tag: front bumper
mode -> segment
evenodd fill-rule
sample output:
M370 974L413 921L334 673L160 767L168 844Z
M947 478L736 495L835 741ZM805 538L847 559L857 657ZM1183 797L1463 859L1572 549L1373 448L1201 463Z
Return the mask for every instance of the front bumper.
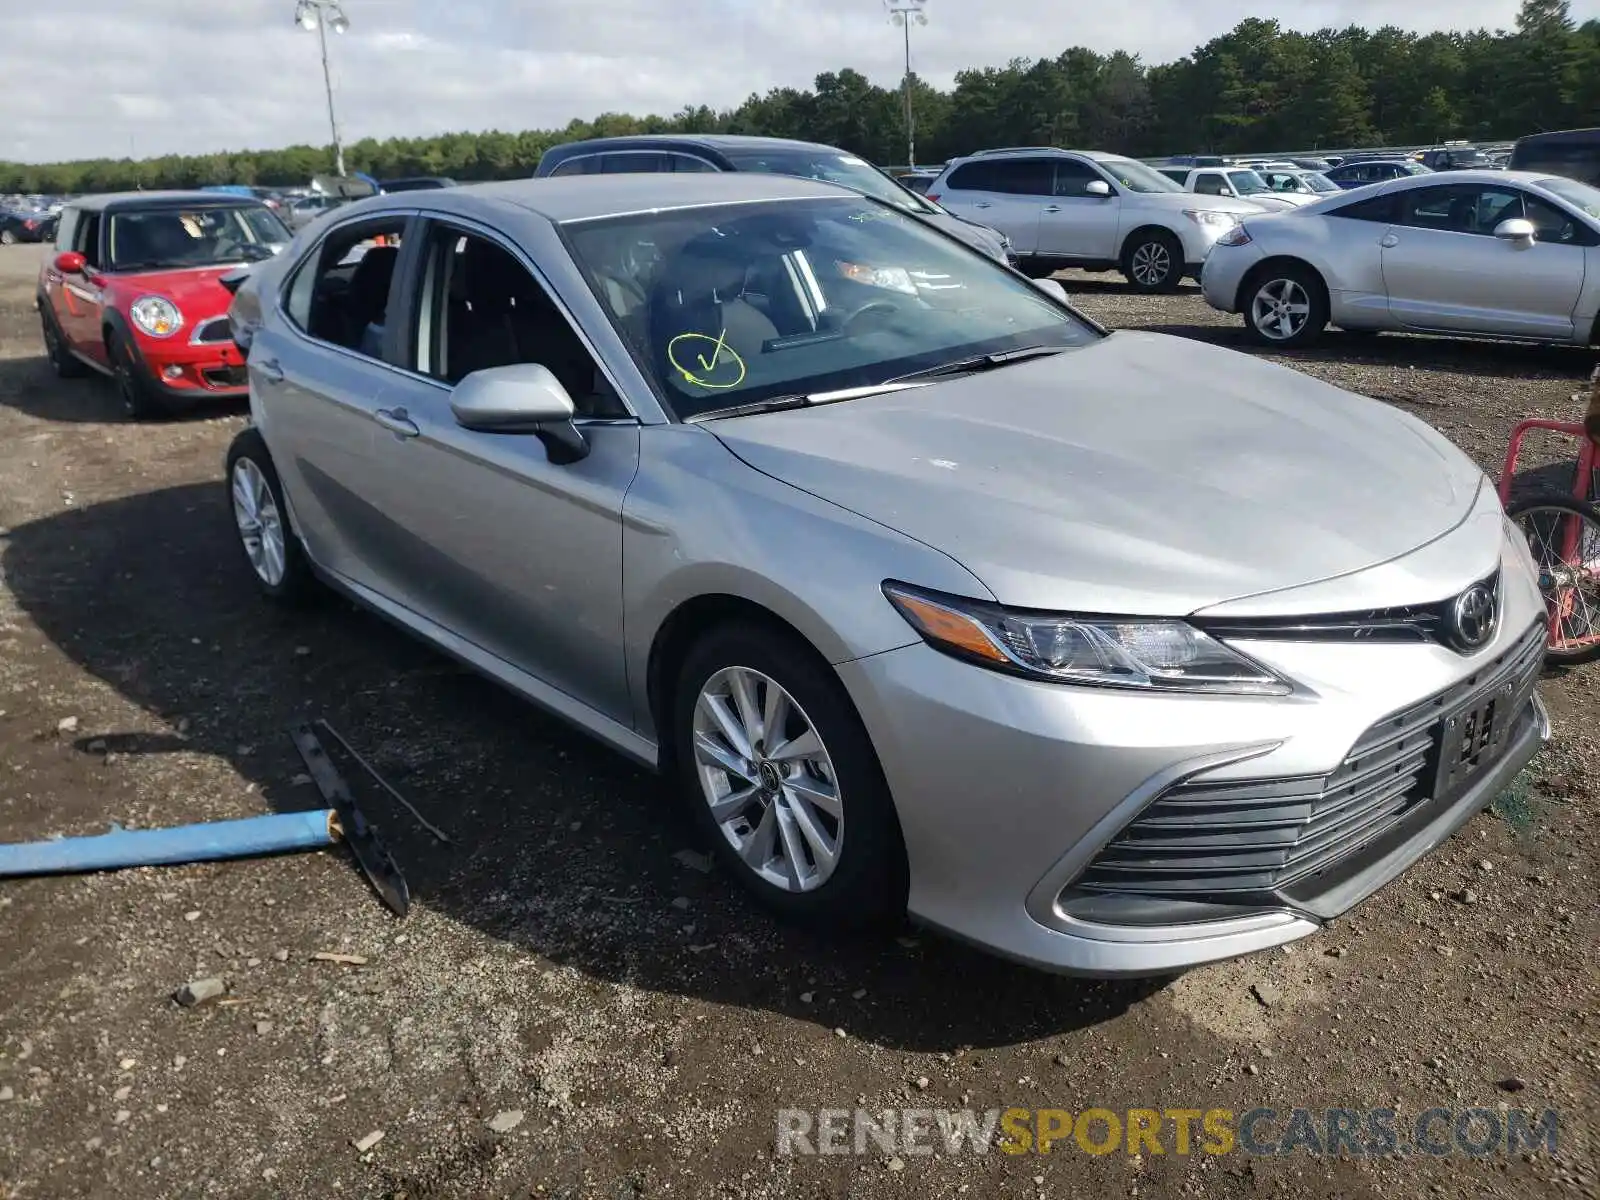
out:
M186 330L170 339L152 339L141 336L137 340L141 369L146 385L172 404L194 404L216 399L235 399L247 397L248 387L244 358L233 342L190 342Z
M1240 290L1245 276L1251 268L1264 259L1264 255L1253 242L1244 246L1227 246L1209 257L1199 279L1202 292L1209 306L1222 312L1235 313L1240 311Z
M1504 616L1495 642L1472 660L1436 644L1240 643L1240 648L1295 679L1303 690L1284 698L1150 695L1040 683L987 672L919 644L845 664L838 669L874 741L900 815L911 872L908 906L914 918L1001 955L1049 970L1089 976L1160 975L1269 948L1309 935L1392 880L1499 794L1550 734L1541 704L1523 688L1514 722L1491 764L1463 792L1418 800L1270 901L1190 907L1132 904L1078 908L1074 884L1113 841L1170 788L1202 778L1207 785L1297 783L1333 775L1378 724L1446 692L1457 693L1488 663L1511 654L1542 618L1543 606L1525 568L1504 554Z

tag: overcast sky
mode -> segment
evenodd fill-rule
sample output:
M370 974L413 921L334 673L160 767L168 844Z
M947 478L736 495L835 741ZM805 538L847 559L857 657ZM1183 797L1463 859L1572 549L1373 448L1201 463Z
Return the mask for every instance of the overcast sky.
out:
M771 86L807 86L818 72L852 66L885 85L900 79L902 46L877 0L344 0L352 29L330 46L338 109L345 140L471 130L557 127L607 110L669 114L688 105L730 106ZM259 148L328 140L316 36L293 26L294 0L216 0L150 4L133 0L0 0L0 159L28 161ZM928 0L929 24L913 31L913 68L944 87L959 69L1057 53L1070 45L1137 52L1149 62L1173 60L1249 16L1275 16L1292 28L1393 23L1412 29L1510 26L1518 0L988 0ZM1600 15L1600 0L1574 0L1579 20Z

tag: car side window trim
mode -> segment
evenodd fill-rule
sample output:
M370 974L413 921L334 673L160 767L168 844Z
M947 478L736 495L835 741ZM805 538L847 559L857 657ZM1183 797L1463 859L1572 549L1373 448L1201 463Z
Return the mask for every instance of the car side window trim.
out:
M421 334L421 315L426 302L427 258L421 248L429 246L440 228L483 239L510 255L531 277L560 316L566 321L625 411L626 415L576 417L577 424L637 424L641 422L629 397L592 338L554 288L549 279L515 243L500 232L472 218L454 213L427 211L417 213L416 227L407 233L419 251L405 266L403 278L399 272L403 318L396 323L398 336L404 339L400 361L406 365L386 364L409 379L425 382L448 394L454 386L418 369L417 350Z
M590 151L564 157L551 170L549 174L554 177L559 171L569 174L579 174L602 173L586 167L583 171L565 171L571 164L602 159L608 155L637 154L664 154L669 156L681 156L703 163L713 172L722 172L726 169L699 154L683 148L655 149L631 147L626 149L613 148L605 150Z

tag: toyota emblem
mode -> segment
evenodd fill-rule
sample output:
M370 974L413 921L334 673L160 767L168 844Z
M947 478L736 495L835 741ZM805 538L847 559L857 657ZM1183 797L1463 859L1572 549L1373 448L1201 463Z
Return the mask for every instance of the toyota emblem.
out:
M1454 600L1451 614L1453 639L1459 649L1469 652L1480 649L1489 643L1496 631L1499 613L1495 591L1486 583L1477 583L1464 592Z

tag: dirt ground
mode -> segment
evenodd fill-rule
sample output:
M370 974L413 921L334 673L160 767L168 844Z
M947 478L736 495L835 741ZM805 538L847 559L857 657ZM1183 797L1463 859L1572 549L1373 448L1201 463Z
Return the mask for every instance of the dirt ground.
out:
M343 852L0 883L0 1196L705 1197L1595 1196L1600 1027L1595 772L1600 666L1545 679L1557 737L1510 797L1345 920L1291 949L1144 984L1089 983L1031 973L919 932L869 945L814 939L763 918L722 878L676 859L693 836L655 781L368 616L337 603L291 618L258 603L239 564L220 473L239 410L137 426L121 421L106 380L56 381L45 362L32 301L39 247L0 248L0 842L321 807L284 730L295 718L324 717L454 840L439 845L382 795L362 794L408 876L416 906L403 923L385 912ZM1395 1108L1408 1115L1434 1106L1560 1111L1555 1154L1352 1157L1084 1153L1068 1143L1049 1155L779 1156L777 1110L833 1108ZM1332 333L1323 348L1288 359L1302 370L1407 408L1435 424L1493 471L1515 419L1565 415L1594 354ZM1156 301L1128 296L1109 276L1066 276L1080 304L1101 320L1240 345L1238 322L1211 312L1194 290ZM225 979L228 1003L179 1008L173 989L207 975ZM356 966L312 959L318 951L363 957ZM518 1109L523 1119L502 1133L488 1123Z

